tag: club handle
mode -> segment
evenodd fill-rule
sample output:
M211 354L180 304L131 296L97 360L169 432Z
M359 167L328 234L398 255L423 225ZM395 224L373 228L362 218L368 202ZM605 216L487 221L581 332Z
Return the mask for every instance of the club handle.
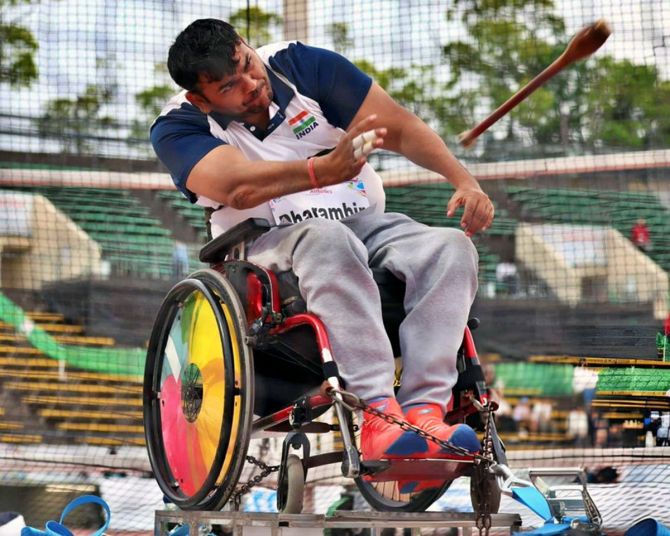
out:
M605 20L601 19L581 30L573 37L562 54L540 73L502 104L487 117L472 129L459 134L458 139L463 148L471 146L477 138L491 126L515 107L537 89L558 73L573 63L591 55L601 47L611 33L611 29Z

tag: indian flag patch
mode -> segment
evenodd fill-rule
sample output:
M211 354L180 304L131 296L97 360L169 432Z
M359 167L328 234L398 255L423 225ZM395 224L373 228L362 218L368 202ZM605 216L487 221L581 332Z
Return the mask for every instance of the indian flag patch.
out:
M304 110L288 121L297 139L301 138L310 132L319 125L314 116L309 114L306 110Z

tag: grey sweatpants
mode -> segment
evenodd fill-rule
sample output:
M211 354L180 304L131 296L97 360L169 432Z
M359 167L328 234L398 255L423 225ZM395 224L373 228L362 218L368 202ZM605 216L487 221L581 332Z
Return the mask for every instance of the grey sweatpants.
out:
M403 360L402 384L397 399L404 406L420 402L435 403L446 406L457 378L456 357L477 287L477 252L470 239L460 230L430 227L397 213L376 214L361 213L347 220L310 219L288 226L275 228L258 238L247 251L248 260L276 271L292 269L299 279L300 289L310 311L319 316L326 326L335 360L348 389L364 399L393 395L394 355L382 322L380 296L369 267L384 267L406 283L405 307L406 317L400 327L400 344Z

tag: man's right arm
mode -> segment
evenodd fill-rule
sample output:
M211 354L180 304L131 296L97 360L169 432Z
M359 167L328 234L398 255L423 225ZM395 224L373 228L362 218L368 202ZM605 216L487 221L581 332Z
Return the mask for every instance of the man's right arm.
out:
M151 139L158 156L170 171L176 183L197 196L201 195L230 207L238 209L248 209L280 196L307 190L312 188L306 160L280 161L249 161L240 150L215 138L204 128L194 128L192 124L175 125L174 121L165 118L153 126ZM355 136L367 130L374 118L364 118L343 137L331 153L314 159L314 170L320 187L335 184L356 176L366 161L365 157L355 159L352 141ZM385 129L377 129L378 147L382 143Z
M246 209L254 207L274 198L311 188L308 169L305 161L249 161L238 148L228 145L222 145L210 151L193 167L187 178L186 185L190 191L236 209Z

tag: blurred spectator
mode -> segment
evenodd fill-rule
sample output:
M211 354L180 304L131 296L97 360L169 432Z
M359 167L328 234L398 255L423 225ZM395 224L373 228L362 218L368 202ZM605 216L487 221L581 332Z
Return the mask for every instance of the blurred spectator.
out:
M495 367L491 364L483 364L483 370L486 384L489 389L490 400L498 404L498 408L495 413L497 430L501 432L517 432L516 422L512 419L512 407L504 398L504 383L495 376Z
M607 441L606 446L615 448L627 446L624 442L623 432L624 430L623 425L619 423L611 423L610 421L607 436Z
M567 422L567 434L574 439L574 445L577 447L587 447L589 443L588 439L589 435L589 420L586 411L582 408L575 408L569 411Z
M647 252L652 251L652 245L650 231L644 218L639 218L631 229L631 240L635 246L642 251Z
M656 446L670 446L670 412L661 412L660 419L660 424L656 432Z
M552 405L546 401L538 401L533 404L530 419L530 426L531 432L538 433L536 432L544 433L548 433L552 431Z
M187 245L182 242L176 240L173 251L173 277L180 278L188 274L189 270L189 262Z
M513 418L517 425L517 429L521 432L528 432L530 425L531 408L528 397L522 397L518 403L515 407L513 411Z
M496 278L498 290L501 294L515 295L518 293L519 287L519 278L517 266L511 262L499 262L496 267Z
M503 395L502 393L504 386L502 382L498 381L495 372L495 367L491 364L483 364L482 366L485 382L489 390L489 395L491 400L497 403L501 407L504 403L509 409L509 404L503 401Z

